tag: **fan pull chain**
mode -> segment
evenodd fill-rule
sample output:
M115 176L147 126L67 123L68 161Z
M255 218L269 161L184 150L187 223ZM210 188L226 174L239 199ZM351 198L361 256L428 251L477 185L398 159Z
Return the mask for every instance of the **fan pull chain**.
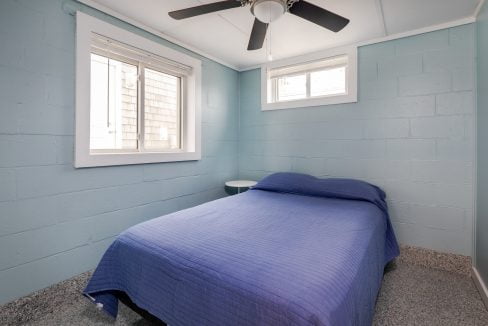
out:
M267 57L268 61L272 61L273 59L271 47L271 28L269 28L269 35L267 45L268 43L267 49L268 47L268 55Z

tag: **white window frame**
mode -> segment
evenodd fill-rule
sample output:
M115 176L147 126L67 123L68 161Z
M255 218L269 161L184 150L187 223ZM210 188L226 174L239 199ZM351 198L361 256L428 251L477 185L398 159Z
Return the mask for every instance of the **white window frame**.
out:
M76 17L76 68L75 153L74 165L76 168L102 166L139 164L197 160L201 160L201 61L183 53L169 48L160 44L85 14L77 10ZM91 62L90 58L92 39L92 34L97 34L166 59L191 67L191 73L185 77L185 82L182 99L185 104L182 109L182 118L181 150L177 151L157 152L142 151L134 152L106 152L102 153L90 151L90 72Z
M319 106L357 102L357 71L358 67L357 60L357 46L344 47L337 48L287 59L269 62L261 66L261 106L263 111L272 110ZM346 84L347 94L332 95L317 97L311 97L302 99L268 103L268 92L271 88L268 78L268 71L273 69L309 63L335 57L347 55Z

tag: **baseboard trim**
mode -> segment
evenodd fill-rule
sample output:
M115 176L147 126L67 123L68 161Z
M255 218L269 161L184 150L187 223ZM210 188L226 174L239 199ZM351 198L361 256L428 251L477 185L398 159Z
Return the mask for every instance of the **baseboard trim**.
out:
M488 289L485 283L481 277L477 269L473 265L472 270L472 278L482 298L483 303L484 303L486 308L488 309Z

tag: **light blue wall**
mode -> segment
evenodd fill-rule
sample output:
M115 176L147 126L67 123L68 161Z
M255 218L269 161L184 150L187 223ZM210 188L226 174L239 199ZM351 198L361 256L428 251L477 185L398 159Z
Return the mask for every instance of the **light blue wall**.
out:
M360 48L359 53L359 103L353 104L264 112L260 111L260 76L257 70L240 74L119 21L71 1L53 0L1 0L0 5L0 44L9 45L0 47L0 304L92 268L117 233L138 222L223 196L223 182L237 176L256 179L275 171L299 171L321 176L338 176L362 178L378 184L387 190L396 231L402 243L469 255L471 251L473 212L473 198L474 26L470 25ZM65 12L77 7L92 15L202 59L203 63L203 160L196 162L172 163L73 170L74 96L74 17Z
M478 79L477 86L477 181L477 196L476 247L476 262L478 270L485 283L488 284L488 127L488 29L488 4L485 3L478 18L477 25L477 75Z
M260 107L260 74L258 70L241 73L241 117L239 147L239 177L256 179L275 171L298 171L320 176L349 177L364 179L383 187L387 192L395 230L401 243L467 255L472 255L474 131L474 68L475 62L474 25L463 26L359 48L359 103L261 112Z
M199 58L203 61L203 160L195 162L174 163L83 169L75 170L73 166L74 102L74 68L75 18L62 9L62 0L1 0L0 5L0 113L0 304L20 296L93 268L104 251L117 233L138 222L223 196L223 182L237 176L238 85L239 77L237 72L171 44L110 17L67 0L67 8L78 7L92 15Z

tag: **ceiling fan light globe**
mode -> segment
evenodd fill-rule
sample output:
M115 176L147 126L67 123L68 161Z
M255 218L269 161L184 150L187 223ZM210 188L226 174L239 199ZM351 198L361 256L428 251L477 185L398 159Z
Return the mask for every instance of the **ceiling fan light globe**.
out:
M286 1L278 0L256 0L252 5L251 10L252 14L259 20L264 23L270 23L280 18L286 11Z

